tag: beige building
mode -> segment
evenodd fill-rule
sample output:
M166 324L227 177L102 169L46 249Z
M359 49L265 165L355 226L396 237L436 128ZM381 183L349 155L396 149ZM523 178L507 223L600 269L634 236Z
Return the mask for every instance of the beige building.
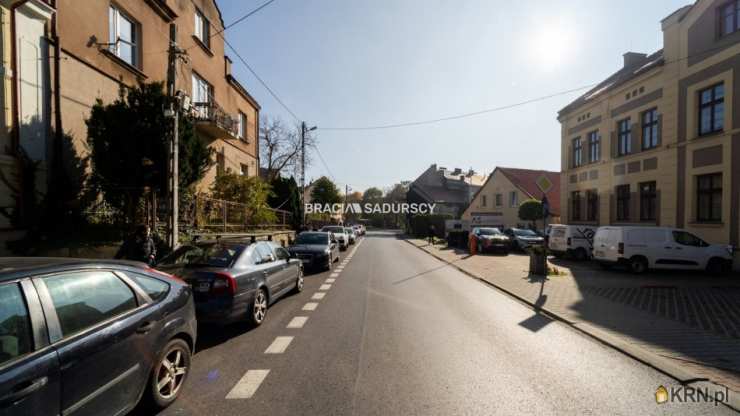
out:
M738 1L700 0L674 12L662 21L663 49L649 55L628 52L624 56L624 65L617 72L561 110L558 115L562 134L561 148L562 152L561 202L564 222L599 225L610 224L631 224L672 226L684 228L713 243L728 243L737 246L740 242L740 212L736 208L740 202L740 5Z
M471 227L481 226L496 227L502 230L510 227L528 228L529 224L519 218L519 206L522 202L532 199L541 200L545 194L550 204L551 217L547 219L549 223L560 223L560 173L548 171L497 167L478 191L462 215L462 220L470 222Z

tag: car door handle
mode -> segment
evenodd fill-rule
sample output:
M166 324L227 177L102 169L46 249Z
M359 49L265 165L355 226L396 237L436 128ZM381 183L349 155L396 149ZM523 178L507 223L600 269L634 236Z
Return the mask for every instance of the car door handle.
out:
M136 332L140 334L145 334L152 330L155 325L155 321L148 321L140 325L136 330Z
M34 380L21 383L15 386L12 392L0 398L0 406L7 407L7 405L14 405L22 399L34 393L46 385L48 381L48 377L45 376Z

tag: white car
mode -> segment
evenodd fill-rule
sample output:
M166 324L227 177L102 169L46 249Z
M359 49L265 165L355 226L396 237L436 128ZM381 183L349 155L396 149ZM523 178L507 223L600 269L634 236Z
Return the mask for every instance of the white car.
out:
M597 227L584 225L570 225L554 224L550 226L548 238L548 249L558 258L567 256L579 260L586 260L592 256L593 240Z
M344 227L346 233L348 237L349 244L351 245L355 244L356 240L358 236L354 228L350 227Z
M638 274L644 272L650 268L661 269L683 269L704 270L719 274L731 271L733 246L709 244L693 234L681 229L662 227L616 226L598 227L594 240L593 258L605 267L620 264L627 266L631 271Z
M349 244L349 237L346 232L344 226L325 226L319 231L324 232L329 232L333 233L335 238L337 241L340 251L344 251L348 248Z

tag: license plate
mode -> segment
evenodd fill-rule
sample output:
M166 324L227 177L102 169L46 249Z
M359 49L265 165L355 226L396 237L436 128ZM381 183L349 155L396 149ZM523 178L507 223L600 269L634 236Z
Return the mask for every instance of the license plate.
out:
M598 250L594 252L594 255L600 257L604 257L604 252L599 250Z
M210 282L198 282L196 285L195 290L199 292L208 292L210 289Z

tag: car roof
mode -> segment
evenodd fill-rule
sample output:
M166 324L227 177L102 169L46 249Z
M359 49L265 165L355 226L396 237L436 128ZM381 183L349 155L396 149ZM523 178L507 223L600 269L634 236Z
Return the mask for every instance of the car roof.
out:
M45 257L0 257L0 281L10 280L32 274L38 274L75 269L83 267L118 267L130 269L143 269L147 267L146 263L126 260L98 259L65 258Z
M329 233L330 232L322 231L302 231L304 232L300 232L299 235L315 234L324 235L328 235Z

